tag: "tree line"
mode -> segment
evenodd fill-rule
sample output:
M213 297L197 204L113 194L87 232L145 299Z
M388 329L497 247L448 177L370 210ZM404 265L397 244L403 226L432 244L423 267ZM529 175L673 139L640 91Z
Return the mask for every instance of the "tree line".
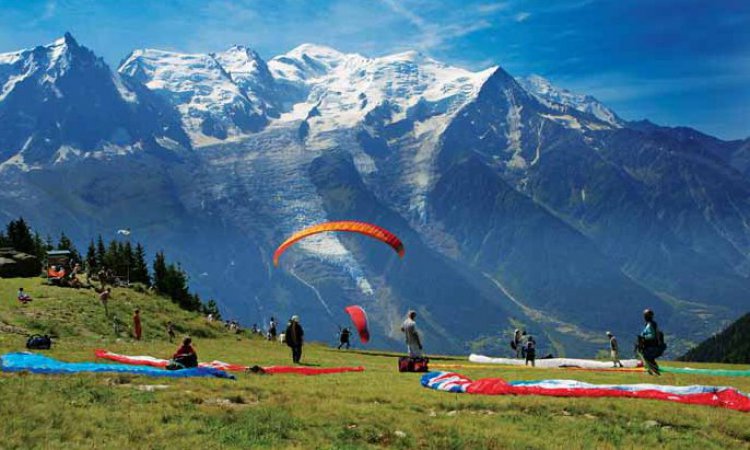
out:
M132 283L139 283L170 299L184 309L213 315L216 319L220 317L217 304L213 299L204 304L197 293L191 293L189 289L189 277L179 264L168 262L163 250L156 253L150 271L146 259L144 246L138 241L133 245L129 240L123 241L114 239L106 243L101 235L89 242L84 259L70 238L62 231L55 245L50 235L43 239L37 231L33 232L24 219L21 218L8 222L4 232L0 229L0 247L10 247L18 251L36 256L42 269L42 263L46 258L47 250L66 250L70 252L72 262L81 264L89 277L108 272L118 277L126 278Z

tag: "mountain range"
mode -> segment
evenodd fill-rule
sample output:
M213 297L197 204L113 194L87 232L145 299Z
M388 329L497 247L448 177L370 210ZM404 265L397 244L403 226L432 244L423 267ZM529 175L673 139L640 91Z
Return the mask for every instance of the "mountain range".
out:
M249 324L299 313L313 339L329 340L347 320L342 307L358 303L368 311L374 347L400 347L400 322L407 309L416 309L429 352L506 354L512 329L521 326L536 336L542 351L577 356L590 355L606 346L605 330L629 340L639 331L641 310L653 308L677 355L717 331L748 309L750 262L750 140L724 141L691 129L624 120L595 98L561 89L540 76L514 77L498 66L476 72L445 64L416 51L372 58L307 43L266 61L248 47L235 46L221 53L185 54L151 49L133 50L115 70L67 34L53 43L0 56L0 219L27 218L45 232L63 231L77 239L126 227L152 251L164 249L181 261L198 293L217 300L227 316ZM380 243L357 236L325 234L301 242L283 256L279 269L270 263L274 248L295 230L318 222L344 219L370 221L391 230L405 242L407 256L401 261Z

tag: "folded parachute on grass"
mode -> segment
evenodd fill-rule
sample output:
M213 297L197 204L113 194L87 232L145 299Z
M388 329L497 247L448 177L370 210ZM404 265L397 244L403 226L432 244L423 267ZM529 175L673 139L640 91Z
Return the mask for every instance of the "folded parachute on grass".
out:
M718 376L741 377L750 377L750 370L738 370L716 369L700 369L684 367L685 368L680 368L664 366L660 366L660 371L665 373L688 374L695 375Z
M703 386L699 385L685 386L658 385L652 384L626 384L622 385L594 384L571 380L508 381L498 378L487 378L474 381L462 375L451 372L431 372L422 376L421 383L423 387L447 392L489 395L536 395L562 397L622 397L671 401L679 403L720 407L750 413L750 397L734 388L729 387Z
M222 370L209 367L202 367L171 371L160 368L119 364L80 362L65 362L41 355L29 353L9 353L0 357L0 366L4 372L20 372L24 371L43 374L65 374L106 372L111 373L125 373L155 377L185 378L190 377L211 377L231 379L236 378Z
M624 368L619 367L615 368L610 364L607 368L586 368L567 366L558 367L561 369L575 371L616 372L639 373L645 373L645 371L642 367ZM491 364L430 364L430 367L438 369L489 369L504 369L498 364L494 365L495 367ZM512 370L521 369L527 369L531 370L537 367L517 365Z
M261 367L263 373L270 374L282 374L319 375L352 372L360 372L364 371L364 367L359 366L355 367L336 367L322 368L298 366L268 366L266 367ZM132 356L113 353L102 349L98 349L94 351L97 358L106 359L120 362L126 364L156 367L165 367L169 362L169 360L157 358L150 356ZM221 361L213 360L215 361L199 363L199 368L208 368L216 370L241 372L254 368L250 366L226 363Z
M552 358L548 359L535 359L535 368L570 368L593 369L613 369L613 365L612 361L603 361L583 359L561 358ZM522 359L500 358L489 357L482 355L472 354L468 357L470 362L481 364L496 364L503 365L524 366L526 362ZM637 359L621 360L623 368L635 368L642 367L643 363Z

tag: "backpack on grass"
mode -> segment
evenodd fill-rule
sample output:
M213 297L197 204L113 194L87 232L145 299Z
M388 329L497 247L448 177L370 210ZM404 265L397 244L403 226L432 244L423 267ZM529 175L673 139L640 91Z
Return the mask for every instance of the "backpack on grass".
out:
M51 339L48 335L40 335L36 334L31 336L27 339L26 346L27 349L40 350L49 350L52 344Z
M399 357L398 366L400 372L428 372L428 368L429 358L423 357L410 357Z

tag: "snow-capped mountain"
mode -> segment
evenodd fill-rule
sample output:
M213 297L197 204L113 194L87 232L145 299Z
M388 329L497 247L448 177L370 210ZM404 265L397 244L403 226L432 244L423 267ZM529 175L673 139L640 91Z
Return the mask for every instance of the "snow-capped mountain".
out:
M548 80L538 75L531 75L524 77L517 77L516 79L526 90L534 95L541 101L551 107L562 105L594 116L600 120L616 127L621 127L625 123L614 112L592 96L572 92L566 89L556 87Z
M498 67L476 72L449 65L414 51L373 58L307 43L267 61L243 45L212 54L186 54L149 49L132 51L116 73L68 35L53 44L0 56L0 155L0 220L23 214L41 229L82 238L126 226L152 250L163 249L180 259L203 297L216 297L227 315L251 323L294 313L301 314L312 337L322 339L346 320L341 308L358 303L369 311L375 345L396 346L400 340L398 324L405 309L418 309L431 352L504 351L502 334L521 323L551 352L584 355L605 344L603 330L628 335L639 326L639 309L654 307L676 350L709 335L745 307L750 290L750 233L744 225L750 214L747 141L725 142L685 128L666 128L646 122L626 122L593 98L559 89L540 77L517 79ZM288 234L309 224L340 219L372 221L396 233L407 245L403 262L375 242L350 235L326 234L301 242L285 254L280 268L273 268L269 255Z
M69 33L51 44L0 55L0 115L3 125L0 135L0 164L8 162L21 167L29 167L93 153L127 153L142 150L151 146L158 140L168 140L176 145L187 144L184 134L168 106L161 103L148 89L123 79L85 47L80 46Z
M264 103L257 101L257 97L253 95L254 102L225 69L214 55L183 54L150 49L133 51L120 66L119 73L143 84L169 102L179 111L183 127L190 137L194 145L199 146L223 141L260 130L267 122ZM243 64L232 57L233 67Z

